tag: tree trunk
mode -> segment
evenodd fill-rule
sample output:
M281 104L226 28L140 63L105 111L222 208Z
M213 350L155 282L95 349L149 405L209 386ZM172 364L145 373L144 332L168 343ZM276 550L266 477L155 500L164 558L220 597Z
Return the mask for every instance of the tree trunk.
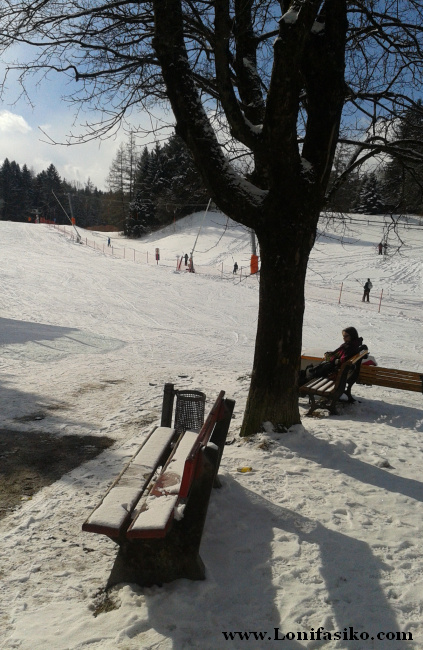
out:
M308 259L314 240L314 231L306 233L294 217L291 222L293 226L290 234L288 226L280 219L264 232L257 231L261 259L259 313L254 360L250 389L240 436L247 436L263 430L263 422L271 422L275 430L281 430L300 422L298 403L298 376L300 365L304 308L304 288Z

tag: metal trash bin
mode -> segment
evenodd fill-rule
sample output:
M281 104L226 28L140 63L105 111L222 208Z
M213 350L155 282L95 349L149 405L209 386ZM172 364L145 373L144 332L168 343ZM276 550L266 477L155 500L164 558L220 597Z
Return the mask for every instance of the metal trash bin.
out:
M175 418L174 427L179 434L187 430L199 432L204 422L206 396L203 392L194 390L175 390L176 397Z

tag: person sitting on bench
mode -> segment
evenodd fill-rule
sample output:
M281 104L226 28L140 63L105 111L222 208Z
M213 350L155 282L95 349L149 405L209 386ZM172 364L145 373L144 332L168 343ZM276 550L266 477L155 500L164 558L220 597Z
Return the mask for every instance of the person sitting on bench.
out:
M324 356L324 360L316 366L310 365L304 370L300 371L299 384L301 386L311 379L318 377L327 377L334 373L343 363L355 355L361 350L363 341L362 337L359 337L357 330L353 327L346 327L342 332L344 343L335 350L330 352L326 352Z

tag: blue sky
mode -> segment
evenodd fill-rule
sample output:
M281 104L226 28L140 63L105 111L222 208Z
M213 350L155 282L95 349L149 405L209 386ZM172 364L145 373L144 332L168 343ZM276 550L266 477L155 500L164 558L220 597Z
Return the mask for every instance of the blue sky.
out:
M89 178L98 189L106 189L106 181L110 166L121 142L127 141L127 133L121 128L114 137L76 145L54 145L47 142L46 134L56 142L66 142L66 137L70 132L77 133L83 132L82 124L86 121L97 121L100 115L90 112L80 113L75 123L76 107L63 100L64 95L71 95L76 86L75 82L69 82L64 75L57 73L49 73L49 77L36 83L30 80L27 87L32 106L26 97L19 97L21 91L16 77L10 75L6 89L0 101L0 164L6 158L13 160L21 165L25 164L37 174L51 164L55 165L61 177L69 181L78 181L84 185ZM148 129L151 124L149 116L141 114L133 117L133 126L141 125ZM141 147L152 141L151 135L149 139L138 137L137 142ZM0 60L0 78L5 66Z

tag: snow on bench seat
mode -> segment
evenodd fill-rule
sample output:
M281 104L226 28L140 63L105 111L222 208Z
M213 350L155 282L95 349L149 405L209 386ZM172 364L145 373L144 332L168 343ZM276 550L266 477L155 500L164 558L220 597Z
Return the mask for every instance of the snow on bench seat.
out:
M169 446L176 430L166 427L159 427L153 431L140 449L136 453L116 480L99 505L88 518L82 527L84 531L103 533L112 537L118 537L120 530L141 497L142 493L158 466L165 451Z
M198 432L186 431L182 438L150 492L148 496L142 499L138 508L139 512L128 529L127 538L152 537L164 537L174 517L174 510L177 505L186 462L198 438Z
M127 539L142 538L158 538L165 537L174 516L174 511L178 501L178 495L170 494L163 494L159 497L155 496L148 496L143 500L142 509L127 531Z

